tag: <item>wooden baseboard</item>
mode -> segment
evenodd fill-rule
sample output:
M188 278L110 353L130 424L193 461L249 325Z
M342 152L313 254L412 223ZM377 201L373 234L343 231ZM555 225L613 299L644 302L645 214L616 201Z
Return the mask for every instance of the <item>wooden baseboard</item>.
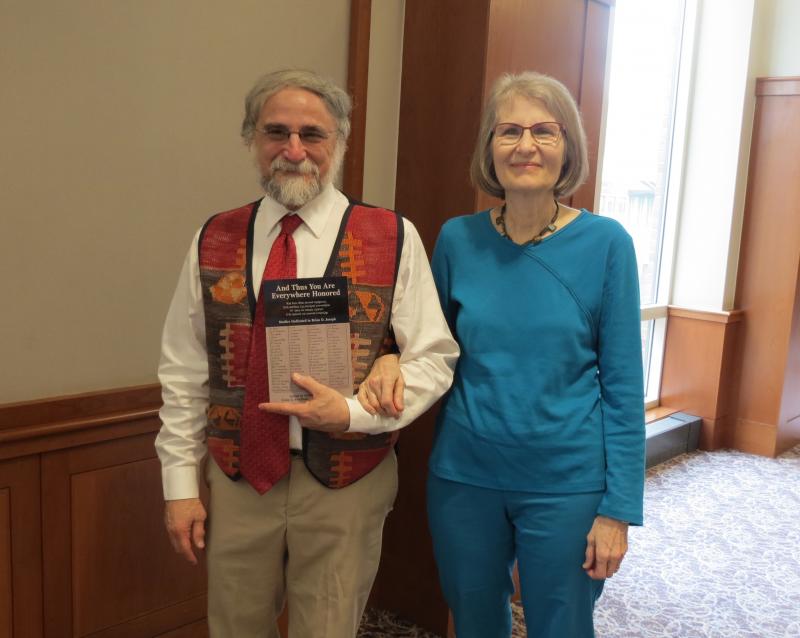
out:
M730 443L732 447L744 452L770 457L774 457L776 453L777 426L773 424L757 422L740 418L736 420L736 426L731 435Z

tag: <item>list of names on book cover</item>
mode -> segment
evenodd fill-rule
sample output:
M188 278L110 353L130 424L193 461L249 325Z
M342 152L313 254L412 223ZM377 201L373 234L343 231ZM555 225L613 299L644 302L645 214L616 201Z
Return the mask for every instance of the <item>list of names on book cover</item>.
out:
M309 394L291 381L291 373L297 372L307 375L347 396L352 396L352 375L347 280L343 277L325 277L285 280L262 281L265 314L269 395L272 402L302 401L310 398Z

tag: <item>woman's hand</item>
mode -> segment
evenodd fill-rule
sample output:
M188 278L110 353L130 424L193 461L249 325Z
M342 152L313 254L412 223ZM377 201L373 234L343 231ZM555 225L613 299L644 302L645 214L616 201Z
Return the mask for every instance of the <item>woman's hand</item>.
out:
M360 385L357 397L360 403L368 413L375 415L390 416L398 419L404 408L403 395L405 386L399 363L399 356L395 354L387 354L376 359L368 375Z
M598 580L611 577L617 572L628 548L627 537L629 523L603 516L597 516L587 537L587 545L584 564L582 566L590 577Z

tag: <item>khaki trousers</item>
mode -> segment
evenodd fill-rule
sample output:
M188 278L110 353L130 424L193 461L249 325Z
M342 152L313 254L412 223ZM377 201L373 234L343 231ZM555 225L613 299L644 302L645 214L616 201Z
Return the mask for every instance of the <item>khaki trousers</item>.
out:
M366 476L348 487L337 489L325 488L309 473L301 459L293 457L289 474L262 496L244 480L230 481L211 459L207 463L206 474L211 494L207 532L208 596L208 620L211 638L278 638L277 618L286 602L289 615L289 638L355 638L379 564L384 521L394 502L397 490L397 461L393 450L382 463Z

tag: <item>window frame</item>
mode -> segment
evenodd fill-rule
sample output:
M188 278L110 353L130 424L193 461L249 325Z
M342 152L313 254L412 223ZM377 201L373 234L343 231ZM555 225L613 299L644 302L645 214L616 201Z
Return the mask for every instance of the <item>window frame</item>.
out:
M694 84L694 60L698 27L697 17L699 0L684 0L683 28L679 45L679 55L676 86L670 134L671 142L668 157L668 169L664 199L664 210L660 232L661 246L656 283L655 303L641 305L641 322L652 321L648 344L649 356L643 363L645 374L645 408L649 409L660 406L661 381L665 352L669 309L672 299L674 268L678 249L677 238L680 221L686 153L686 144L691 124L690 117L690 106ZM599 210L602 187L602 172L605 155L605 130L608 112L608 98L612 60L610 55L607 63L603 121L595 194L595 210ZM609 43L613 40L614 21L612 19L609 34Z

